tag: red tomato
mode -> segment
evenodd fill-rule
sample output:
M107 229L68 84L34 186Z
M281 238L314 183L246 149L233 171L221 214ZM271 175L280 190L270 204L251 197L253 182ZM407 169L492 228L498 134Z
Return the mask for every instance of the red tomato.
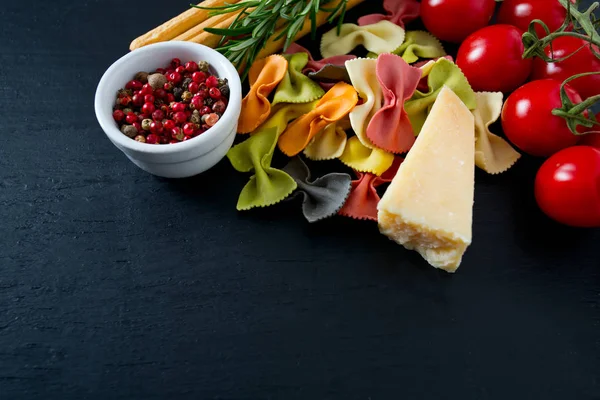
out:
M576 146L561 151L550 158L543 164L537 174L535 184L535 196L539 206L545 214L560 223L576 227L600 227L600 150L587 146Z
M489 22L494 13L495 7L495 0L423 0L421 3L421 18L428 31L441 40L457 43L461 42L470 34L486 26Z
M498 22L502 24L507 24L515 26L523 31L527 31L531 21L535 19L542 20L549 28L551 32L555 31L562 25L566 18L566 9L560 4L558 0L504 0L500 8L498 15ZM545 30L540 26L536 24L536 32L540 38L547 36Z
M595 148L600 149L600 133L591 133L593 134L589 134L582 136L580 143L582 145L590 146ZM594 126L593 128L589 128L589 130L598 131L600 131L600 126ZM596 120L600 122L600 114L599 112L596 116Z
M574 75L587 72L600 72L600 59L595 56L592 52L589 43L581 39L568 36L557 37L552 43L552 46L548 46L545 50L546 56L558 59L573 54L572 56L563 61L554 63L547 63L536 57L533 63L532 79L542 79L551 78L563 81ZM585 99L595 95L600 94L600 74L575 79L569 83ZM598 47L594 46L595 52L600 52Z
M574 135L569 129L564 119L551 114L552 110L561 107L560 90L562 82L555 80L548 79L530 82L519 88L507 98L502 111L502 126L505 134L512 143L524 152L534 156L547 157L565 148L576 145L579 140L579 136ZM576 91L567 85L566 88L569 98L575 103L581 102L581 98Z
M484 28L470 35L462 44L459 49L456 62L466 76L475 91L494 91L509 92L514 90L526 81L531 72L532 60L522 58L524 47L522 41L522 31L515 27L508 25L493 25Z

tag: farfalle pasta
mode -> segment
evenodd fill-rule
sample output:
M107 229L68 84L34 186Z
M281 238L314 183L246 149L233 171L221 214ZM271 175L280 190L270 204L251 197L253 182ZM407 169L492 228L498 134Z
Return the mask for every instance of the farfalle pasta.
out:
M379 177L373 174L355 171L358 180L352 181L352 188L349 197L339 213L340 215L360 220L366 220L377 221L378 212L377 207L381 199L376 189L383 184L390 183L396 174L403 160L401 157L395 157L393 164L386 172Z
M353 87L345 83L341 82L330 89L319 101L314 109L291 123L279 139L278 145L280 150L285 154L291 157L296 155L303 151L317 134L329 124L337 122L346 116L355 106L358 101L358 97L356 92Z
M401 56L407 63L411 64L421 59L436 59L447 55L442 45L439 40L429 33L424 31L408 31L406 33L405 42L393 53Z
M362 26L376 23L382 20L387 20L403 28L404 28L406 24L418 18L420 14L420 3L416 0L383 0L383 6L387 14L372 14L361 17L358 20L358 24Z
M309 168L300 157L295 157L282 169L297 183L297 193L303 196L302 210L304 215L308 222L314 223L336 215L345 203L350 193L351 187L351 179L350 175L343 173L330 173L314 180L311 179L311 173Z
M311 79L304 75L302 71L308 61L309 56L304 53L298 53L294 54L289 54L284 56L288 63L288 69L276 90L273 98L272 105L283 103L305 103L315 101L324 95L324 90L316 83Z
M249 76L250 90L242 102L242 107L238 125L238 133L248 133L253 131L257 128L269 117L271 109L271 103L267 98L283 79L287 71L288 63L284 57L279 55L273 55L257 61L256 61L249 70Z
M302 72L306 75L317 73L327 66L343 66L345 62L357 58L353 55L343 55L335 56L319 60L315 60L309 50L293 42L286 51L286 54L305 53L310 57ZM328 90L337 82L331 83L320 81L317 82L323 89Z
M345 65L352 84L358 93L363 102L350 112L349 117L352 128L356 135L356 139L350 139L339 159L346 165L357 171L374 173L380 175L389 168L393 161L393 155L376 147L366 135L367 127L373 116L381 107L383 102L383 94L376 74L377 61L372 59L357 59L355 60L347 61Z
M233 167L240 172L255 172L248 183L243 189L239 197L237 205L237 210L247 210L257 207L266 207L278 203L286 198L295 190L297 186L294 180L284 172L272 167L271 163L278 138L288 125L289 122L310 111L316 106L316 102L300 104L288 104L281 107L256 131L245 141L231 148L227 155Z
M423 77L427 77L427 91L416 90L412 97L407 101L404 106L410 120L413 130L417 136L420 132L429 112L439 93L445 85L452 90L470 110L476 109L476 98L475 93L461 70L452 62L445 58L441 58L436 61L432 61L427 63L421 67Z
M343 153L339 158L341 162L356 171L370 173L379 176L389 169L392 164L394 159L394 155L378 148L368 148L362 143L357 136L352 136L346 143Z
M318 161L330 160L338 158L342 155L346 147L347 139L347 135L342 127L337 123L329 125L319 132L304 151L304 155L311 160Z
M498 174L506 171L512 167L521 156L509 143L500 137L492 133L488 127L500 118L503 102L503 94L500 92L476 92L477 106L473 113L475 121L475 163L481 169L491 174Z
M379 54L393 51L400 47L404 41L405 35L405 30L394 23L384 20L374 24L362 26L347 23L341 26L340 34L338 35L337 27L322 35L321 46L321 54L325 57L332 57L350 53L352 50L361 45L371 52Z
M414 94L421 77L421 70L410 66L401 57L391 54L383 54L378 57L376 71L378 80L382 88L383 96L383 105L373 116L367 128L367 136L376 146L388 152L397 154L407 152L415 142L415 135L410 121L404 107L405 102Z

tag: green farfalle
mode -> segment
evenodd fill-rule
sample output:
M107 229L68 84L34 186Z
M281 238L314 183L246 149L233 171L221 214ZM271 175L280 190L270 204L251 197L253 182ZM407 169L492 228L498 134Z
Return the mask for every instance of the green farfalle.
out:
M272 113L271 117L246 140L230 149L227 156L234 168L240 172L255 172L240 194L236 208L241 211L259 207L266 207L279 203L290 195L297 187L296 181L286 173L271 166L272 159L279 136L286 128L289 122L310 111L315 107L316 102L301 104L288 104L280 107Z
M405 104L404 107L408 115L414 131L416 135L420 132L429 112L439 93L444 86L450 87L470 110L474 110L477 106L476 96L467 79L457 65L445 58L442 58L434 62L431 62L422 67L424 77L427 77L428 91L424 93L418 90L413 95Z
M323 89L315 82L303 74L302 71L309 61L309 54L302 52L294 54L287 54L283 56L288 60L288 70L286 74L275 92L272 104L287 103L308 103L316 100L322 97L325 93Z
M408 64L413 63L422 58L425 59L432 59L442 57L447 54L439 40L429 33L424 31L411 31L406 33L405 42L393 53L401 56Z
M434 59L445 56L447 54L439 40L429 33L424 31L407 31L405 37L405 41L401 46L391 53L401 56L406 62L410 64L422 59ZM377 58L379 54L370 52L367 55L368 58Z

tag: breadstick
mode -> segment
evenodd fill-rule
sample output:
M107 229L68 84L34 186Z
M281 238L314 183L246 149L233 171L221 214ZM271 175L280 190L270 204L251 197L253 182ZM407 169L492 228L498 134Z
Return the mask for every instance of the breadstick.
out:
M229 14L221 14L210 18L189 30L171 40L178 41L189 41L195 37L203 33L205 28L215 27L222 22L232 16Z
M137 38L130 44L130 51L147 45L159 42L171 40L205 21L208 17L210 10L201 9L190 7L189 9L177 16ZM198 6L209 7L218 7L222 6L226 3L234 3L238 1L234 0L206 0L199 3Z
M213 48L217 46L221 40L222 36L214 34L207 32L203 32L187 40L197 43ZM216 25L211 27L215 28L222 29L230 27L240 13L241 11L228 15L228 18L222 21Z

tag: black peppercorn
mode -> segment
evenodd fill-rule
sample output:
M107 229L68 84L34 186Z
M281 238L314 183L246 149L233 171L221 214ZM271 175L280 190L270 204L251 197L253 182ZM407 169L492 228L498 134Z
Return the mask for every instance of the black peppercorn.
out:
M181 100L181 97L184 91L182 88L176 87L174 88L173 89L173 94L177 100Z
M228 84L224 84L226 85L221 86L218 88L221 93L222 96L226 98L229 98L230 93L230 89Z
M210 98L206 98L204 102L206 106L211 107L214 103L214 99L213 99L209 97Z
M186 78L183 80L182 87L184 88L188 88L189 84L193 81L192 80L191 78Z
M135 76L134 79L139 81L144 84L148 82L148 73L143 71L139 71Z

